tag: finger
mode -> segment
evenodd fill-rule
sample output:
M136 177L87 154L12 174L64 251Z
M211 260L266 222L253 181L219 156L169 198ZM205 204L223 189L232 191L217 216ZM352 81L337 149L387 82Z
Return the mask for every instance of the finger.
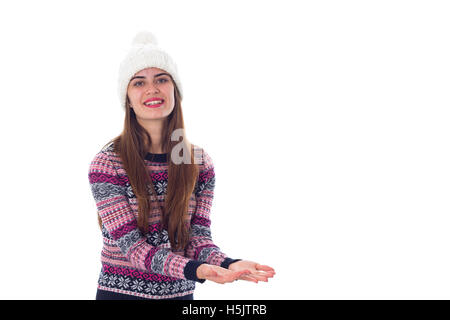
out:
M230 272L226 272L226 273L221 275L221 281L225 282L223 283L229 282L233 282L237 280L242 276L248 274L250 274L250 271L246 270L241 270L243 271Z
M268 277L263 275L255 274L254 273L252 274L248 275L255 279L259 281L269 282L268 281Z
M270 266L257 264L255 267L257 270L267 271L271 271L274 272L276 271L272 268Z
M251 272L249 271L245 271L246 270L238 272L237 272L232 276L231 280L232 282L238 280L242 277L249 275L251 275Z
M253 273L250 271L252 270L240 270L242 271L237 271L235 272L235 276L238 277L242 275L249 274Z
M243 280L253 282L258 283L258 280L251 275L242 275L239 279L239 280Z
M275 272L269 271L257 271L253 274L265 276L271 278L275 275Z
M252 275L259 276L261 276L269 278L273 277L275 273L271 271L266 271L259 270L252 272Z
M272 271L260 270L255 270L254 273L263 274L274 274L277 272Z
M253 277L254 276L261 281L268 281L268 278L272 278L273 277L275 273L272 271L266 271L259 270L252 272Z
M244 270L233 272L227 270L227 272L221 273L216 273L216 276L211 279L210 280L221 283L233 282L243 276L251 274L251 270Z

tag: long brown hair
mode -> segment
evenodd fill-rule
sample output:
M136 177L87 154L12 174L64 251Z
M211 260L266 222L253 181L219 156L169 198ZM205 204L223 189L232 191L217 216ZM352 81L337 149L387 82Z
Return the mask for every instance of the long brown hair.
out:
M144 234L148 232L149 213L153 206L160 206L162 218L161 226L168 231L171 247L176 250L184 250L189 240L189 226L185 223L189 202L197 180L199 170L197 164L194 163L194 148L183 133L183 142L171 141L171 135L175 129L184 129L184 123L182 114L180 93L173 79L175 101L174 108L170 115L165 120L162 135L162 151L167 154L168 168L168 185L163 208L159 204L155 190L145 165L144 159L151 146L151 138L147 131L138 123L134 110L129 107L129 101L127 96L126 112L123 131L120 135L110 141L114 143L114 150L120 157L138 202L138 227ZM174 146L180 143L184 144L182 150L189 151L190 163L175 164L172 160L171 152Z

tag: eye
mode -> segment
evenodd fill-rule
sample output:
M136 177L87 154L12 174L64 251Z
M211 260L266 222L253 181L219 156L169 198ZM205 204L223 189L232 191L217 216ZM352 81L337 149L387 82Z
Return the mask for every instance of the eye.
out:
M157 82L161 83L165 83L168 82L168 79L164 78L161 78L157 79Z
M140 86L145 82L141 81L137 81L132 85L136 87L138 86Z

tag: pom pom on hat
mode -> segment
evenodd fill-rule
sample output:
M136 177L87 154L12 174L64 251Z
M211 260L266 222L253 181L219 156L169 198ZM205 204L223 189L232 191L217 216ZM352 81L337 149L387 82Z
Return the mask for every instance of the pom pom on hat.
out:
M153 33L146 31L141 31L135 36L132 42L132 45L136 46L141 45L146 45L150 44L156 46L158 45L156 37Z

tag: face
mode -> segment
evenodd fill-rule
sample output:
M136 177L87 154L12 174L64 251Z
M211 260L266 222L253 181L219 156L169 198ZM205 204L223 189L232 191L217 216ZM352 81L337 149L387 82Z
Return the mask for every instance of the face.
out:
M148 68L142 70L134 75L130 81L127 89L127 93L131 107L134 111L139 122L142 122L148 120L162 120L168 116L173 111L175 103L174 92L174 85L169 74L164 70L157 68Z

